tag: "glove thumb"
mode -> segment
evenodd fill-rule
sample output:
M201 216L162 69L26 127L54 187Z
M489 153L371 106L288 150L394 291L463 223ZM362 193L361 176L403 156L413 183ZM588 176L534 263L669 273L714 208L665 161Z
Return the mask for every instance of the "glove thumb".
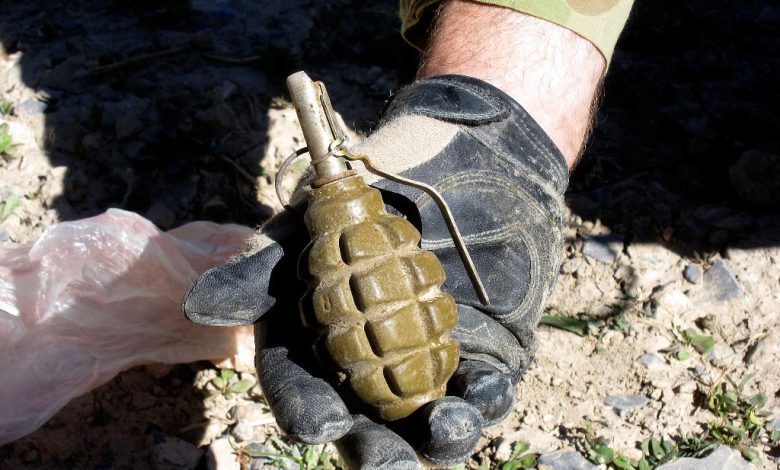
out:
M275 305L277 299L291 294L290 281L296 279L295 267L297 258L305 241L302 231L291 225L287 225L283 230L277 229L266 231L253 239L253 254L248 254L232 259L223 265L209 270L202 274L186 294L182 303L182 311L189 320L197 323L214 326L235 326L253 324Z

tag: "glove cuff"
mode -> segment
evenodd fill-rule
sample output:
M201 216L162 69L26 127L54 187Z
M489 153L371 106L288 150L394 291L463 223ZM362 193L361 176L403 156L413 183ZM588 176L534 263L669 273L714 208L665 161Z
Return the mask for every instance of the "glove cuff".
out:
M380 127L401 116L410 114L421 115L464 126L472 130L475 136L484 140L485 145L496 151L515 156L531 172L553 185L555 191L562 197L568 185L569 171L565 159L560 151L544 131L521 105L506 93L485 81L461 75L442 75L416 81L398 91L387 105L380 121Z

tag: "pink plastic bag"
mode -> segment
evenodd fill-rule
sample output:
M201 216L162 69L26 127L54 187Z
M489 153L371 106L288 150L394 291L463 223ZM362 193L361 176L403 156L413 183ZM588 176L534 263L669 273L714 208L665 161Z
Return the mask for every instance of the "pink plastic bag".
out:
M197 222L163 233L150 222L136 214L113 209L93 218L59 224L50 228L31 246L0 247L0 446L36 430L73 398L109 381L121 371L137 365L154 362L177 363L226 358L252 349L251 327L217 328L196 325L186 320L179 308L183 295L200 273L226 260L241 249L254 230L243 226Z

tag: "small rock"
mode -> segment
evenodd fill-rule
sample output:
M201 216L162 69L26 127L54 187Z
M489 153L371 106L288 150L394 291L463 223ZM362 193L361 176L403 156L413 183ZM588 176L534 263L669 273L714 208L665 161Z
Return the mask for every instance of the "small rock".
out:
M761 207L768 208L780 204L780 156L754 149L745 152L729 170L729 174L732 185L739 195L749 202Z
M657 468L657 470L708 470L712 469L727 470L749 470L751 467L749 463L743 459L737 451L725 446L720 446L707 457L700 459L685 457L663 465Z
M711 351L707 353L705 357L709 360L711 364L717 367L726 369L732 367L742 359L736 357L733 349L728 344L716 343Z
M714 302L724 302L739 297L742 293L742 289L733 271L726 261L722 259L717 259L709 269L703 274L703 280L706 291L704 295L704 300Z
M47 107L47 103L39 101L32 98L30 98L23 101L14 107L14 113L18 116L22 117L39 115L45 113Z
M226 437L225 437L214 440L208 448L206 454L206 462L209 470L240 470L240 463L229 441Z
M688 264L684 269L683 274L684 278L689 282L693 284L697 284L701 281L702 275L702 271L700 267L694 264Z
M152 431L151 436L151 440L153 444L153 452L155 467L159 469L169 469L184 470L195 469L200 464L203 454L202 450L186 441L172 436L168 436L160 431Z
M611 407L620 415L632 409L641 407L650 402L648 398L642 395L635 395L615 396L611 396L604 398L603 403L607 406Z
M621 238L611 235L601 235L603 236L583 237L583 245L582 254L592 260L601 262L607 264L612 264L617 258L623 250L623 242Z
M234 416L236 423L231 432L238 442L251 442L259 440L261 436L257 434L260 427L273 423L274 419L266 407L256 402L246 401L241 400L235 407Z
M655 298L651 298L645 302L644 301L642 311L645 317L656 318L657 316L659 304L658 300Z
M0 228L0 242L4 242L8 241L10 237L8 232L5 228L1 227Z
M103 148L104 144L101 132L93 132L87 134L82 138L81 142L81 146L83 150L89 153L95 153L99 151Z
M582 258L577 256L572 258L567 259L561 266L560 271L563 274L573 274L578 270L582 263Z
M626 265L622 265L617 268L613 274L613 278L618 281L629 281L636 277L636 271L633 267Z
M666 366L666 363L663 358L656 354L651 352L648 352L639 357L636 361L650 369L655 369L660 368Z
M160 228L164 230L170 229L175 221L175 214L163 204L156 203L151 206L147 212L147 218Z
M558 452L550 454L541 455L537 461L539 470L595 470L600 467L592 463L576 451L571 451L567 452Z
M135 114L127 114L118 118L115 124L115 131L117 139L128 137L139 132L144 129L144 125Z

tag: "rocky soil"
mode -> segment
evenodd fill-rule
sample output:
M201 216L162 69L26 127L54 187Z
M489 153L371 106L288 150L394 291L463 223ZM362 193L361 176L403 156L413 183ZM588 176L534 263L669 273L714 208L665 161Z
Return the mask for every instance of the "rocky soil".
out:
M467 467L496 467L511 458L514 443L527 441L541 468L590 468L594 445L604 445L634 460L642 458L641 442L650 437L712 439L717 416L707 408L708 397L729 382L754 374L743 394L765 393L770 417L752 446L757 452L756 468L778 468L778 447L771 443L771 420L780 418L780 328L780 152L777 79L780 74L780 7L756 0L725 6L697 0L676 5L638 0L609 72L595 133L569 187L565 261L547 315L578 320L568 325L580 333L541 326L538 356L519 386L516 409L504 423L487 431ZM417 55L399 39L396 2L318 1L173 0L169 2L76 0L66 5L35 0L4 5L0 12L0 101L0 191L0 242L30 244L54 223L91 216L113 206L141 213L165 230L197 219L257 226L279 209L271 181L282 159L302 144L292 109L285 97L284 76L301 68L327 82L333 103L357 134L369 132L389 94L413 78ZM0 449L0 468L298 468L297 461L331 461L332 447L307 448L289 443L279 434L250 369L227 372L207 363L138 367L71 403L38 431ZM721 447L705 461L677 460L675 468L749 468L738 452ZM3 131L13 140L3 155ZM701 347L700 337L712 338L712 347ZM292 456L275 461L266 453Z

